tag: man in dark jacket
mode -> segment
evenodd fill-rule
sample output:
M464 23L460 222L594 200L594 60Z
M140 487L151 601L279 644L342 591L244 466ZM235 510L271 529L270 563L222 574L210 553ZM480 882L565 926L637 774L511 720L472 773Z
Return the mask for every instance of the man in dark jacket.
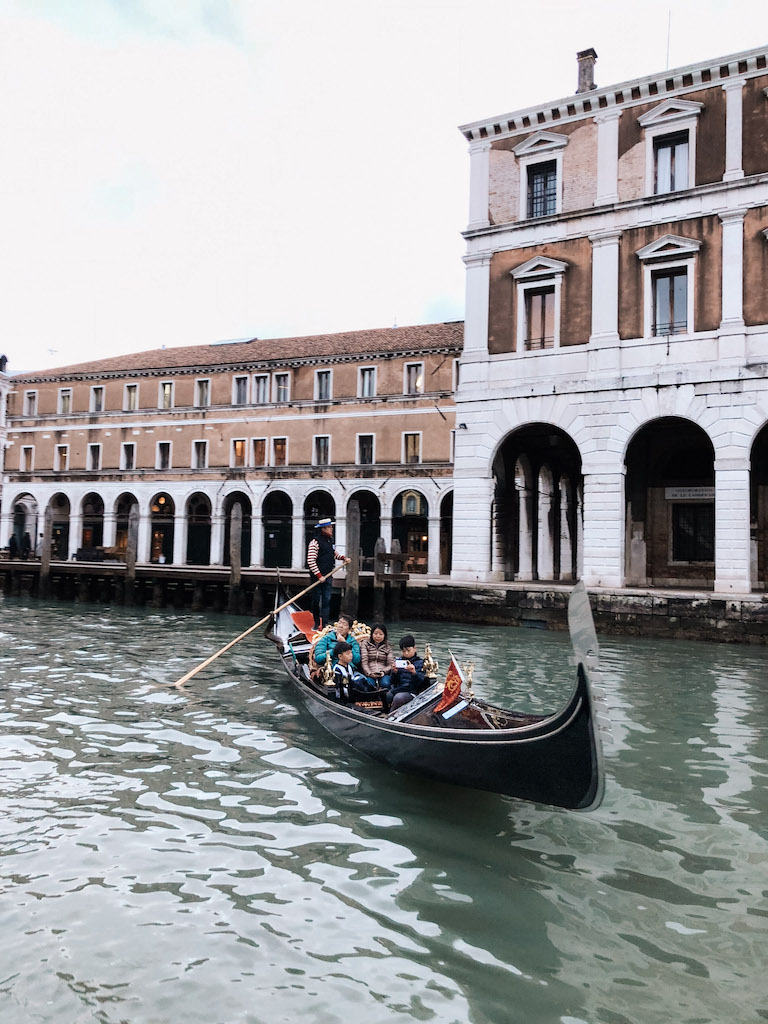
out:
M313 584L333 570L336 561L350 561L335 549L333 542L333 521L329 518L323 518L316 524L313 537L309 542L307 554L307 563ZM333 579L329 578L315 587L312 592L311 606L314 615L316 629L329 623Z
M395 661L395 666L390 677L391 711L412 700L414 695L422 692L428 686L428 679L423 670L423 659L417 654L414 637L409 634L401 638L399 645L401 652L400 658Z

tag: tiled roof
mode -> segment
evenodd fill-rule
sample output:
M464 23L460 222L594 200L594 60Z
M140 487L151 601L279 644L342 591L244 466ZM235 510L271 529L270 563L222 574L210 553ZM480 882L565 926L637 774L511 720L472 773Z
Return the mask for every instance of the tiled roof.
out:
M21 375L14 380L22 382L97 374L127 373L202 367L221 367L273 361L286 365L297 359L348 356L359 356L450 348L460 350L463 344L463 321L446 323L359 331L303 337L264 339L152 350L107 358Z

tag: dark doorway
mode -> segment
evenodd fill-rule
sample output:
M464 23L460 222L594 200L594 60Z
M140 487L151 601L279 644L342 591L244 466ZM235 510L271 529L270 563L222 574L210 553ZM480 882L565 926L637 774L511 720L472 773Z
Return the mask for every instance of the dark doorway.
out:
M399 541L402 551L406 553L405 571L415 573L426 573L428 565L428 525L429 507L426 498L418 491L411 489L397 496L393 505L393 538Z
M292 559L292 516L293 508L291 500L285 493L278 491L267 493L262 506L262 521L264 533L264 567L291 567Z
M222 564L227 565L231 564L230 549L231 516L233 505L237 502L241 504L242 518L241 547L241 566L245 567L251 564L252 505L247 495L241 492L234 492L226 496L224 503L225 524L224 531L224 547Z
M168 494L160 493L152 501L150 505L151 525L150 562L164 564L171 564L173 560L174 525L175 509L173 500Z
M211 502L205 494L199 492L192 495L187 502L187 540L186 563L194 565L210 565L211 529Z
M453 492L449 492L442 500L440 506L440 575L449 575L451 571L452 557L453 498Z
M381 534L381 509L378 497L370 491L361 490L352 494L349 500L357 500L360 510L360 545L363 562L361 568L372 571L373 567L373 558L376 541Z

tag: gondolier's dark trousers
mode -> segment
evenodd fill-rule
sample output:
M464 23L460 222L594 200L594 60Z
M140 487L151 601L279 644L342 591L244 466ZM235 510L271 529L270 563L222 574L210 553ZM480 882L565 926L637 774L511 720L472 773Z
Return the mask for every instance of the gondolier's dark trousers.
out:
M327 579L322 583L318 584L311 593L311 606L315 619L315 626L326 626L330 620L330 613L332 590L333 583L332 579ZM316 581L316 577L312 577L312 582Z

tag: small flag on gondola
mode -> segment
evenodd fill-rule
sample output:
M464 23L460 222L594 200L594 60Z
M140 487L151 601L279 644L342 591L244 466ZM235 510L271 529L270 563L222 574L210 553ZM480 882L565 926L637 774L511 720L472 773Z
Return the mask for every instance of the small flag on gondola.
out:
M434 713L439 713L450 707L458 701L460 697L462 687L465 683L464 677L460 667L452 655L448 669L442 697L434 709Z

